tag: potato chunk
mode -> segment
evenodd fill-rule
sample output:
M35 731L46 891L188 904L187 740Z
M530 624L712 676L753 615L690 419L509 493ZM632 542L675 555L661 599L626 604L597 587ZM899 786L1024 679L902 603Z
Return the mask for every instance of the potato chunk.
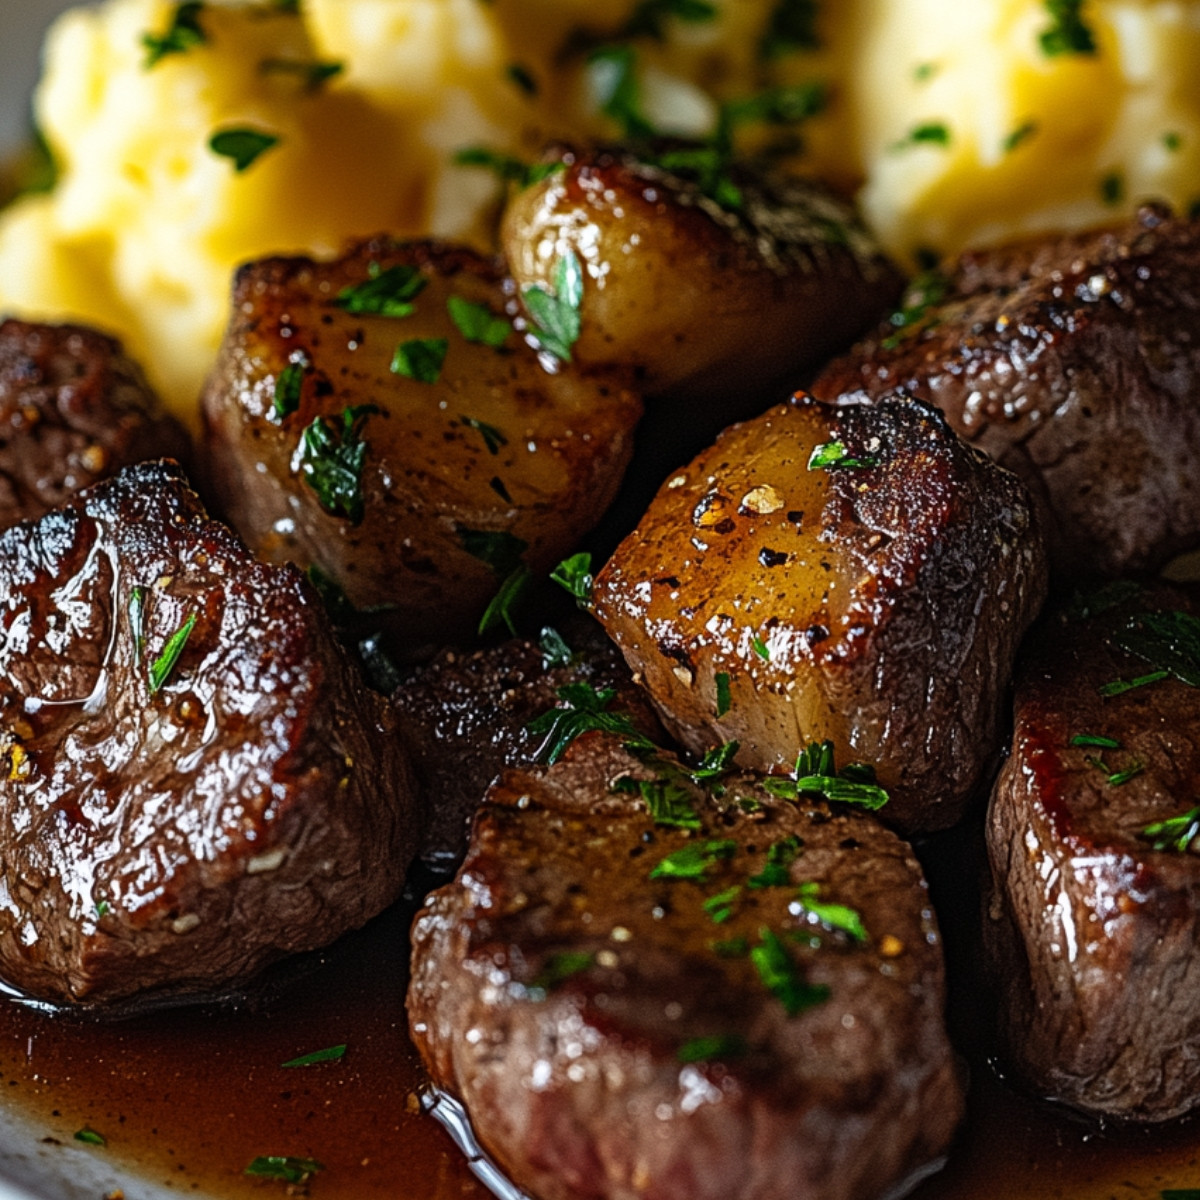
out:
M582 305L582 328L574 357L585 363L626 362L635 366L646 394L729 399L767 387L818 362L865 329L898 295L900 279L859 224L850 206L815 184L768 179L721 163L714 150L677 150L648 161L615 151L562 152L562 167L509 201L503 224L502 245L523 296L530 288L553 289L553 267L568 249L582 258L589 283Z
M524 566L535 572L549 569L601 515L619 486L642 405L617 375L544 364L511 330L502 275L495 264L465 250L424 243L404 245L382 239L360 244L334 263L320 264L304 258L262 260L243 268L235 282L232 320L204 401L212 473L220 502L239 531L261 557L315 567L339 586L354 607L372 610L404 649L445 642L470 631L505 579Z
M1000 700L1018 641L1040 607L1046 588L1045 549L1030 499L1019 481L956 438L938 412L916 400L893 400L874 407L832 408L802 395L724 433L715 445L666 482L640 524L596 577L593 598L596 613L644 681L672 733L693 750L736 738L739 763L754 769L788 770L805 744L830 738L840 764L852 759L871 765L892 798L880 815L906 832L942 828L956 821L997 744Z

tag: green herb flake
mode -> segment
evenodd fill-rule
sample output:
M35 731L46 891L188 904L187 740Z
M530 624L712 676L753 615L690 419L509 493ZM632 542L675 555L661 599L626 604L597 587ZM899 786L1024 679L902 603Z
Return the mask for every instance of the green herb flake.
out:
M448 349L448 340L444 338L410 339L398 345L390 365L391 373L425 384L434 384L438 382Z
M146 642L145 633L145 599L146 589L141 586L135 586L131 589L128 605L128 613L133 641L135 667L140 667L143 661Z
M641 107L641 91L637 76L637 58L634 49L628 45L613 44L599 47L588 54L586 68L591 93L597 98L599 110L617 124L626 139L637 139L653 137L656 131L643 114Z
M345 1055L347 1048L347 1044L339 1044L296 1057L281 1064L281 1068L297 1068L310 1066L342 1059Z
M409 317L415 310L414 300L427 285L427 280L418 269L403 264L381 269L377 262L372 261L368 267L368 281L341 289L334 301L337 306L347 312L358 315L376 315L394 318Z
M76 1131L73 1136L75 1140L85 1144L102 1147L107 1145L107 1140L103 1135L87 1127L85 1127Z
M461 296L453 295L447 299L447 311L458 332L469 342L484 345L495 350L502 346L511 332L511 324L505 317L496 317L486 304L469 302Z
M819 0L780 0L772 10L760 43L760 53L763 58L771 59L802 51L819 50L821 43L817 27L819 11Z
M374 405L348 406L341 414L340 422L330 417L319 416L304 430L301 443L301 469L304 480L315 493L323 509L332 515L344 517L355 525L361 523L364 513L364 501L361 489L361 481L368 446L362 435L368 417L382 411Z
M505 69L505 75L521 92L530 97L536 96L539 90L536 80L528 68L522 64L514 62L509 64Z
M543 657L543 665L547 670L555 668L564 668L572 666L575 661L575 656L564 639L554 628L547 626L541 630L539 644Z
M720 957L727 958L745 957L750 951L750 946L748 940L742 936L729 939L719 939L713 940L708 943L710 949Z
M344 71L344 63L339 61L297 60L278 58L268 58L259 63L259 72L264 75L282 75L294 77L301 83L305 91L311 93L318 91L324 84Z
M311 564L306 571L306 576L321 600L334 626L344 626L350 624L358 615L358 611L350 602L344 591L336 581L316 564Z
M456 530L460 546L466 553L488 565L498 576L506 577L520 565L521 556L529 546L527 542L508 531L484 531L458 526Z
M1052 21L1051 25L1039 33L1038 39L1041 50L1049 58L1068 54L1095 55L1097 48L1094 34L1083 18L1083 11L1087 0L1045 0L1045 7Z
M732 917L735 904L741 894L742 890L741 885L734 885L705 900L702 906L704 911L715 925L724 923Z
M175 4L168 28L163 34L144 33L140 41L147 53L143 63L144 70L153 68L164 58L173 54L182 54L195 47L206 43L207 37L199 19L205 5L197 0Z
M533 321L530 330L543 352L562 362L571 362L571 350L580 335L581 325L580 311L583 295L583 271L578 257L573 250L569 250L559 258L555 268L554 289L553 295L539 285L531 285L523 290L522 297Z
M573 741L586 732L601 731L624 737L628 744L646 748L652 745L636 728L630 715L620 711L610 711L610 706L616 695L615 689L608 688L598 691L588 683L571 683L556 689L556 695L562 703L529 722L527 727L532 733L545 735L545 740L537 756L539 762L552 765L559 760ZM658 781L639 781L643 783L653 783Z
M726 1058L743 1056L747 1051L747 1045L744 1038L736 1035L715 1035L692 1039L682 1044L677 1051L677 1061L684 1065Z
M584 551L571 556L559 563L549 577L554 582L561 586L574 597L582 608L590 603L594 579L592 571L592 556Z
M1121 749L1120 741L1103 735L1079 734L1072 737L1069 744L1073 747L1090 747L1108 749Z
M289 1156L258 1156L243 1170L245 1175L278 1180L293 1184L302 1184L324 1168L322 1163L312 1159Z
M529 985L530 990L545 993L554 989L571 978L588 970L595 964L595 954L588 952L574 952L568 951L552 954L545 959L540 970Z
M703 880L710 869L717 862L731 858L737 850L737 842L725 839L689 844L667 855L650 872L650 879L663 879Z
M768 662L772 659L770 649L766 642L757 634L751 634L751 647L756 656L762 660Z
M822 470L867 469L877 467L880 463L879 457L870 455L852 456L841 441L835 440L815 446L811 454L807 466L808 471Z
M264 153L279 144L280 139L277 135L248 127L239 127L216 131L211 136L208 144L213 153L231 160L236 173L243 173Z
M943 122L931 121L916 125L901 139L890 146L892 152L907 150L913 147L925 145L945 148L951 144L951 136L949 128Z
M1003 139L1002 150L1006 153L1010 153L1036 133L1038 129L1037 123L1030 120L1022 123L1015 128Z
M1114 697L1135 689L1153 684L1161 681L1170 678L1171 672L1164 670L1159 670L1128 680L1117 679L1104 685L1099 689L1100 695L1106 697Z
M1122 173L1114 170L1104 175L1101 179L1099 185L1100 200L1107 206L1117 206L1123 201L1125 194L1125 182Z
M1200 804L1184 813L1161 821L1148 824L1141 830L1139 836L1151 842L1153 849L1160 851L1169 850L1185 853L1200 833Z
M716 716L720 718L727 714L731 708L730 675L726 672L718 672L715 677L716 699Z
M513 611L525 594L532 579L532 572L528 566L522 563L516 566L503 581L482 615L477 630L478 636L484 636L502 626L506 627L512 636L518 636Z
M875 783L874 769L865 764L853 763L846 765L840 772L835 769L833 742L826 740L821 743L812 743L798 755L794 779L770 777L763 781L763 787L771 794L781 798L796 799L805 794L820 795L831 801L857 805L875 812L888 802L888 792Z
M101 919L111 912L111 906L106 899L101 898L94 904L94 912L97 919Z
M901 307L890 315L889 322L896 331L884 339L881 344L884 350L896 349L912 331L931 327L931 310L945 299L948 291L948 280L939 270L928 270L914 279L906 291Z
M1189 686L1200 688L1200 620L1186 612L1175 610L1162 612L1146 612L1135 615L1111 638L1119 648L1144 660L1157 669L1168 673Z
M1182 135L1175 131L1168 131L1162 135L1161 142L1164 148L1171 153L1177 153L1180 149L1182 145ZM1200 1195L1199 1191L1196 1195Z
M858 912L844 905L819 900L820 889L818 884L811 882L800 885L797 894L797 903L801 910L812 915L825 926L845 933L857 943L864 944L868 941L868 935Z
M1126 768L1109 774L1106 780L1110 786L1121 786L1144 772L1146 766L1140 760L1136 760Z
M734 769L734 761L740 747L738 741L732 740L719 746L711 748L704 753L699 764L686 772L694 782L701 784L710 784L724 776Z
M748 880L748 887L756 889L790 885L790 867L798 856L802 847L801 841L795 834L773 843L768 849L767 858L763 870Z
M922 83L926 82L933 78L940 69L940 64L933 62L923 62L914 67L913 72L913 78L915 82Z
M655 825L698 832L702 829L702 823L693 806L691 793L680 782L667 779L637 780L637 789Z
M285 365L276 378L273 394L273 415L275 419L281 421L298 411L301 401L303 381L308 368L307 360L297 358Z
M829 997L829 989L822 985L811 985L805 980L781 939L769 929L764 927L759 931L759 943L751 949L750 956L762 983L780 1002L789 1016L793 1017L808 1009L825 1002Z
M660 41L665 39L665 24L669 18L686 23L702 23L714 20L717 14L716 6L709 0L640 0L626 23L619 32L618 37L625 38L648 36Z
M511 183L522 189L531 186L565 170L565 163L559 161L544 163L528 163L509 155L492 150L486 147L465 147L455 153L453 161L456 165L481 168L492 172L505 183Z
M196 613L191 613L184 623L168 640L161 653L151 666L149 676L151 694L156 694L162 689L177 663L197 622Z

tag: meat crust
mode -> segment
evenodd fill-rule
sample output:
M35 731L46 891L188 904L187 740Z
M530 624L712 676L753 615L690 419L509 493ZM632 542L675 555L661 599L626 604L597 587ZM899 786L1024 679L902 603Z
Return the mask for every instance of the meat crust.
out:
M20 524L0 535L0 734L4 756L0 790L0 975L27 994L62 1004L91 1006L220 992L286 953L315 948L363 922L397 897L419 836L420 814L411 773L384 700L366 690L336 643L320 602L294 568L259 565L226 528L208 519L176 467L156 462L127 469L35 523Z

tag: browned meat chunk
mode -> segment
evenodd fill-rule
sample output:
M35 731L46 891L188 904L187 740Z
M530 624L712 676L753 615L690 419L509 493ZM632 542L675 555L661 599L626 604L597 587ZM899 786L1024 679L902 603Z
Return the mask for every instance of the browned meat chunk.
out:
M358 609L373 609L400 647L414 652L470 634L503 582L525 569L546 572L598 521L620 484L641 405L612 372L590 374L565 363L545 365L511 327L509 291L496 264L465 250L378 240L361 244L333 263L271 258L242 268L235 282L231 324L204 399L211 473L222 506L256 554L321 569Z
M1154 568L1200 540L1200 221L1171 220L1164 211L1148 206L1132 223L1117 229L965 255L947 280L921 280L897 319L824 371L812 388L821 399L855 403L909 391L941 407L956 430L1021 477L1052 515L1047 529L1053 570L1068 579L1083 573L1111 575Z
M829 739L836 744L838 761L857 760L873 767L892 798L883 818L904 831L941 829L955 822L999 745L1001 703L1018 642L1043 602L1046 568L1041 536L1026 491L1016 479L962 442L934 409L911 400L838 408L802 398L725 432L715 445L666 482L639 525L596 576L593 609L644 683L674 737L695 752L735 738L740 743L739 764L758 770L788 770L808 742Z
M0 831L0 976L30 995L65 1004L91 1005L221 991L286 953L319 947L367 919L397 897L420 833L413 781L384 701L365 688L335 642L322 606L294 569L257 564L226 528L208 519L175 466L157 463L131 467L42 519L0 533Z
M517 1183L541 1200L623 1200L638 1195L664 1200L870 1200L943 1155L962 1108L959 1086L942 1022L943 972L938 934L919 866L902 841L865 815L779 799L747 777L728 776L706 793L669 755L630 755L609 735L588 734L546 773L508 772L490 792L458 878L433 894L415 923L409 1026L437 1085L463 1100L482 1144Z
M1029 1084L1043 1094L1100 1115L1145 1122L1165 1120L1195 1108L1200 1090L1200 767L1200 592L1156 588L1098 592L1086 608L1061 612L1045 622L1026 650L1016 686L1014 748L993 792L987 831L993 891L985 922L1001 1003L1001 1028L1010 1055ZM1151 680L1124 692L1119 682Z
M139 369L112 339L80 326L35 324L11 319L0 322L0 528L43 515L76 492L117 472L124 466L152 458L169 457L186 461L190 452L189 438L180 425L163 412Z

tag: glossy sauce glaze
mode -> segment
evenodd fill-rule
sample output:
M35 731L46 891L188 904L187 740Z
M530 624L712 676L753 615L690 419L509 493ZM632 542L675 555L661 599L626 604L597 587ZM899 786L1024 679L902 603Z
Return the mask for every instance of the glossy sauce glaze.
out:
M103 1135L108 1145L88 1150L124 1169L192 1196L228 1198L288 1194L288 1184L246 1177L244 1167L261 1154L317 1159L324 1167L307 1185L308 1194L326 1200L490 1200L440 1126L419 1110L425 1076L406 1032L407 932L416 903L408 899L313 962L314 969L276 990L230 1007L168 1011L101 1025L48 1015L14 1002L0 1003L0 1105L19 1108L44 1130L45 1148L73 1144L76 1131L86 1128ZM1164 1188L1200 1187L1200 1124L1195 1119L1152 1132L1099 1130L1007 1089L985 1062L982 1016L960 971L950 995L951 1023L971 1070L969 1113L946 1170L911 1193L918 1200L1158 1198ZM976 897L932 873L952 957L967 956ZM344 1042L348 1049L341 1060L285 1070L281 1063ZM941 838L946 851L962 848Z

